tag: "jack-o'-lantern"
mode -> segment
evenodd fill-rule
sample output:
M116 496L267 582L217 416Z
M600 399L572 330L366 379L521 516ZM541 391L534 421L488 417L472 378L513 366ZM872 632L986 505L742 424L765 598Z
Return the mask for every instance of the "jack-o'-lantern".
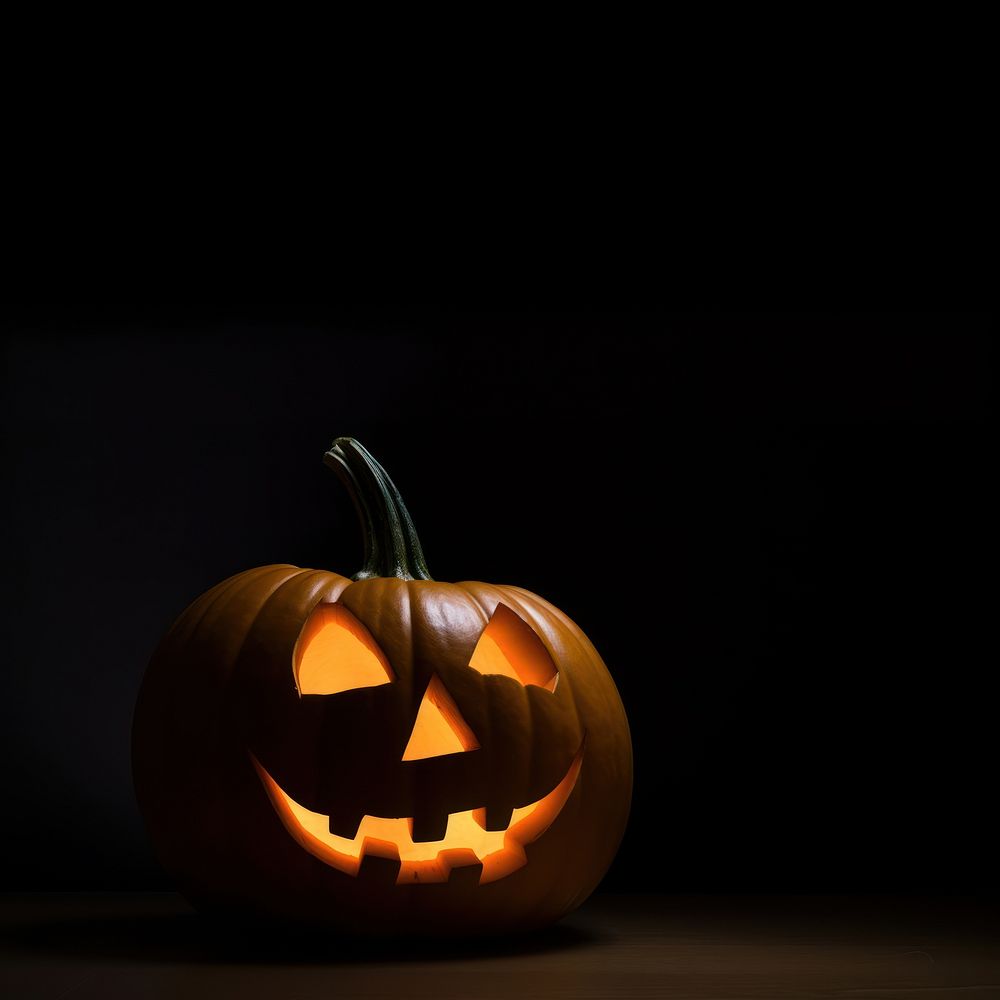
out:
M625 713L610 674L584 633L561 611L524 589L473 582L450 584L431 581L410 516L386 472L360 444L342 437L324 457L349 488L365 532L365 567L351 579L329 572L276 564L242 572L209 590L181 615L154 653L140 692L132 733L136 793L157 855L195 905L375 932L502 931L541 925L567 913L593 890L614 856L626 822L632 781L631 747Z

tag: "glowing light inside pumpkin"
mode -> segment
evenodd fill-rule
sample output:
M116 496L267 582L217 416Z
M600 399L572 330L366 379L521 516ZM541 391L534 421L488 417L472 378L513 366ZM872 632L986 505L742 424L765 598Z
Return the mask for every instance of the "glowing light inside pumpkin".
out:
M425 692L409 739L402 757L403 762L477 749L481 746L439 677L434 674Z
M329 816L307 809L289 796L254 757L253 762L275 808L288 832L304 849L327 864L355 877L366 854L401 861L396 884L446 882L453 868L482 864L479 884L485 884L503 878L526 864L525 845L538 839L549 827L561 811L574 787L581 767L583 750L581 746L561 781L543 799L515 809L506 831L486 831L475 818L484 814L483 809L449 814L445 837L442 841L413 843L410 818L386 818L364 815L354 839L339 837L329 832Z
M305 626L297 644L294 657L296 683L300 694L330 695L357 688L382 685L394 681L394 674L386 658L367 629L350 611L338 604L321 604L316 609Z
M554 692L558 679L558 671L552 658L535 632L518 615L502 604L498 604L493 616L480 636L469 665L482 674L504 675L512 678L525 685L533 684Z

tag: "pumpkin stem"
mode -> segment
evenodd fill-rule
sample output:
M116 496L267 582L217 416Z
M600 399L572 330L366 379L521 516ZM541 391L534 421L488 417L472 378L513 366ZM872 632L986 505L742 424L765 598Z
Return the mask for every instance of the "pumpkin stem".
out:
M377 577L395 577L405 580L417 579L426 580L431 579L412 520L397 489L383 468L360 443L350 437L342 437L335 440L329 451L324 454L324 462L337 473L350 494L361 521L364 543L364 566L352 579L359 580Z

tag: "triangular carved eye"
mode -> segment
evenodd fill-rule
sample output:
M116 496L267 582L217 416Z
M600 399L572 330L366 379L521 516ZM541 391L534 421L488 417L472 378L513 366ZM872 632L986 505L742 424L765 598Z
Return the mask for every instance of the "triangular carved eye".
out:
M502 604L498 604L493 616L482 633L470 661L470 667L485 675L504 675L517 680L524 685L536 685L554 692L558 679L558 670L549 653L533 629L514 612Z
M479 749L480 744L439 677L435 675L431 680L425 692L406 748L402 757L403 762Z
M376 686L389 683L396 678L386 658L366 627L346 608L338 604L320 604L314 611L300 634L294 653L294 671L299 694L331 695L356 688Z

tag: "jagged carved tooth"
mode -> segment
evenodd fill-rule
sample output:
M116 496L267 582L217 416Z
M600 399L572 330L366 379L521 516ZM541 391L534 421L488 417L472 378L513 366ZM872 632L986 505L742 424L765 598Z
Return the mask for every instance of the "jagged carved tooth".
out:
M401 865L396 846L380 842L376 843L366 840L363 849L363 853L358 878L369 884L384 886L396 884Z
M524 867L527 861L526 852L515 840L499 855L492 856L483 867L483 874L480 880L480 884L486 884L503 878Z
M483 872L483 864L471 850L465 858L453 856L448 859L451 866L448 879L449 884L460 885L478 886ZM458 855L459 851L454 851L453 855Z
M411 837L414 843L433 842L444 841L447 829L448 819L448 813L434 814L419 814L410 820Z
M513 805L503 806L490 806L488 805L485 810L485 822L481 822L486 831L505 831L510 825L512 817Z
M352 840L356 837L363 816L360 812L355 815L341 813L337 815L331 815L329 818L329 832L333 835Z

